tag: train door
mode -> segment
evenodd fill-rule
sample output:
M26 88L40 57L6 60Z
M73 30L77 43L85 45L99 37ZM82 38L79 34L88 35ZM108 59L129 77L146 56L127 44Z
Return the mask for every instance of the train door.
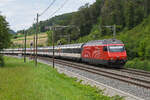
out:
M107 46L103 46L103 60L108 60L108 47Z

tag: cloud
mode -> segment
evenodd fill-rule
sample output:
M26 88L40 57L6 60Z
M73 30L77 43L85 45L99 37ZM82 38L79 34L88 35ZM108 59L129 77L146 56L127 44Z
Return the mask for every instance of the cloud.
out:
M2 7L16 0L0 0L0 7Z
M53 1L51 0L0 0L0 10L5 17L6 15L6 18L10 25L10 28L14 29L15 31L26 28L30 27L33 23L34 18L35 18L37 13L40 12L41 12ZM85 3L89 3L91 4L96 1L94 0L68 0L67 4L59 11L55 14L58 15L64 13L68 13L70 12L77 11L79 7L85 4ZM55 4L41 17L40 16L40 20L45 20L49 18L52 13L56 11L56 9L57 9L61 6L64 1L65 0L61 0L61 3L60 0L56 0Z

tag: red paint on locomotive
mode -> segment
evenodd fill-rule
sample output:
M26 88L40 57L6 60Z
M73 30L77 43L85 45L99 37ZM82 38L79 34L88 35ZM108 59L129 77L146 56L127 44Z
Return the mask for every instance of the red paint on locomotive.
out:
M111 66L115 65L119 65L121 66L125 64L127 60L127 56L126 51L124 47L124 45L121 41L117 40L113 41L115 40L98 40L100 41L90 42L88 43L83 46L82 55L81 54L83 62L88 62L96 64L102 64Z

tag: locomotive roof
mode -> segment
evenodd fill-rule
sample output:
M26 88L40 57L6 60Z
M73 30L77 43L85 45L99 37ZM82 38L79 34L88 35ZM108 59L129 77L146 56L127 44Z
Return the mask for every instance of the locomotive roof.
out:
M92 45L98 45L111 44L123 44L123 42L119 40L115 39L105 39L103 40L97 40L88 42L83 46Z

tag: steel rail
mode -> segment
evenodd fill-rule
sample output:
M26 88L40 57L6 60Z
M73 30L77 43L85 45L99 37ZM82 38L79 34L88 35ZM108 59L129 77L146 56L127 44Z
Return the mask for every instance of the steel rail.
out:
M96 67L89 65L79 63L75 62L77 63L73 62L64 60L56 59L55 58L55 62L58 64L64 65L70 67L75 68L81 70L82 70L95 74L104 76L110 78L122 81L123 82L124 82L135 85L140 87L144 87L145 88L150 89L150 84L149 86L150 81L141 79L134 78L130 76L118 74L118 73L109 72L103 69L103 70L97 67ZM38 59L42 59L43 61L43 59L47 61L52 61L52 58L46 57L41 57ZM143 73L146 71L136 71L139 72L143 72ZM132 69L130 69L134 71L136 70ZM148 71L147 73L149 73Z
M115 73L102 70L101 70L97 68L90 68L93 66L87 65L75 64L75 63L62 60L55 59L55 62L58 64L64 65L70 67L75 68L77 69L86 71L92 73L100 75L111 78L122 81L128 83L136 85L142 87L150 89L150 84L149 86L150 81L139 79L138 79L128 76ZM51 61L49 58L47 59L50 61Z
M135 69L129 68L125 68L122 70L129 71L136 72L145 74L150 75L150 72L142 70Z
M150 74L145 73L138 71L130 70L126 69L122 69L119 71L124 72L131 73L132 74L139 75L147 77L150 77Z

